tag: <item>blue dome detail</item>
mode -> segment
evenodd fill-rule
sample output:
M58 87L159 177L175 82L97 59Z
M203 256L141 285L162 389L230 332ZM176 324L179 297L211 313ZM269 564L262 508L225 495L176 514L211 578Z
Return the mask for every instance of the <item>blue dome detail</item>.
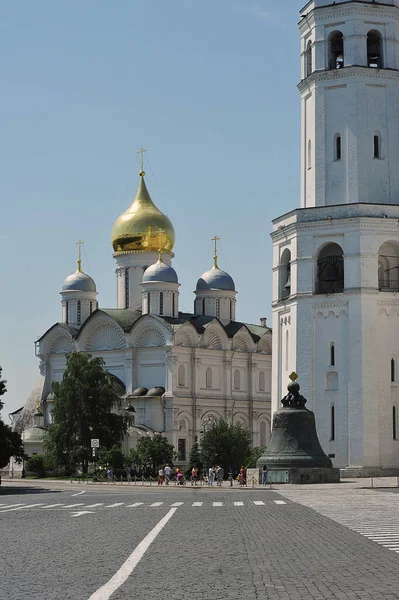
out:
M222 270L217 267L213 267L213 268L203 274L197 282L196 289L197 291L204 290L210 290L214 289L218 290L235 291L235 286L234 282L232 278L229 274Z
M175 270L170 266L166 264L163 261L159 260L157 262L147 268L143 276L143 282L157 282L174 283L178 283L178 278Z
M70 275L66 278L62 287L62 292L75 291L92 292L96 292L96 286L94 280L88 275L80 271L76 271L76 272Z

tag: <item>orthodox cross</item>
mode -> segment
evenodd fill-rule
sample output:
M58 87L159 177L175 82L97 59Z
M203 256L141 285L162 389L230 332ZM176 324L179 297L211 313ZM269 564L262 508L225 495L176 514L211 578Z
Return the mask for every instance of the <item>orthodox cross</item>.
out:
M82 263L81 256L81 246L82 246L84 242L80 240L75 244L78 246L78 272L82 272L81 263Z
M140 175L143 176L145 175L144 166L144 154L147 150L143 148L140 148L138 152L136 153L140 155Z
M214 243L214 266L216 269L217 265L217 241L220 240L220 237L217 237L216 235L211 239Z

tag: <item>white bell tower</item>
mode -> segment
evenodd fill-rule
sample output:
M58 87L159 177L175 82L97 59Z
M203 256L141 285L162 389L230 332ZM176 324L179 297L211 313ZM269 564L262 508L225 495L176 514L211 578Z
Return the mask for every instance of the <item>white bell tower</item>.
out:
M346 468L348 474L395 473L399 466L398 380L399 340L396 332L399 325L399 170L397 166L399 148L399 0L365 1L313 0L303 8L299 25L301 37L302 77L299 87L302 109L301 146L301 208L273 220L273 371L272 410L279 408L291 371L298 372L303 395L308 398L308 407L315 412L321 445L336 467Z

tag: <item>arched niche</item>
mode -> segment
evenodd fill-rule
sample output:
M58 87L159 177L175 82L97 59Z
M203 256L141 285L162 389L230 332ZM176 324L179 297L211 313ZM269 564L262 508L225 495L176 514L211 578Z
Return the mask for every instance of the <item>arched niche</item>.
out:
M381 292L399 291L399 243L394 241L390 241L382 244L379 249L378 254L378 287Z
M339 244L331 242L324 245L318 252L317 257L316 287L315 291L317 294L332 293L339 293L344 291L344 257L342 248Z
M341 31L333 31L328 38L328 69L341 69L344 65L344 42L343 35Z
M279 270L279 299L281 300L285 299L289 297L291 293L291 252L287 247L283 252L281 256Z
M371 68L383 68L383 41L382 34L377 30L373 29L368 32L367 37L367 66Z

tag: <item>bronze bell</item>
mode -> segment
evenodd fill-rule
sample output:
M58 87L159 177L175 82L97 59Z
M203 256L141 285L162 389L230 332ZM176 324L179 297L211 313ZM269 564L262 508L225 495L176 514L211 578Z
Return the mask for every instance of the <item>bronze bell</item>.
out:
M286 284L284 285L284 289L290 289L291 285L291 273L289 272Z

